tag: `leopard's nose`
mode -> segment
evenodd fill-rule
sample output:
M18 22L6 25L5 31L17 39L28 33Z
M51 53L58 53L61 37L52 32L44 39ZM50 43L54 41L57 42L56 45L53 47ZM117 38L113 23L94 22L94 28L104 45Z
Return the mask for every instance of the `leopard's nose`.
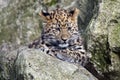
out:
M67 39L62 38L62 39L65 43Z
M61 38L64 42L67 41L68 37L67 35L62 35Z

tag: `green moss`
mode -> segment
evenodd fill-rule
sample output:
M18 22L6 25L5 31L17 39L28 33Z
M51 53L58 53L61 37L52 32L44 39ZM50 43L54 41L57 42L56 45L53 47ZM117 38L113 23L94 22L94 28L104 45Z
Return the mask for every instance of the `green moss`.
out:
M111 35L111 39L112 45L119 46L120 46L120 23L115 26L113 27L115 27L112 32Z
M92 43L91 47L92 46L90 49L90 53L91 52L93 56L92 57L92 61L96 64L98 69L102 72L109 72L109 68L111 63L110 58L109 50L110 46L114 46L119 47L120 45L120 23L118 23L113 25L116 25L111 27L112 28L108 28L110 29L109 34L109 38L108 35L98 35L98 34L94 37L93 35L92 39L91 37ZM108 41L108 37L109 39L109 44Z
M51 6L56 4L57 2L57 0L51 0L51 2L47 3L46 4L46 5Z
M107 52L108 48L107 43L107 35L96 35L99 37L94 37L93 35L92 40L93 42L89 50L92 54L92 59L93 63L95 63L99 71L100 70L102 72L108 72L109 62L107 62L107 59L109 59L109 53Z

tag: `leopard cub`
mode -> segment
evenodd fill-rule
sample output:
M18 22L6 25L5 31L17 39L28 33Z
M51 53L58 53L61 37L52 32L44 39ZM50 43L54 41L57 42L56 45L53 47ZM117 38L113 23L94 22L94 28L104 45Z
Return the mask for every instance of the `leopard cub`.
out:
M41 10L40 15L43 19L45 23L44 23L42 31L40 38L34 41L33 42L33 43L29 45L29 48L31 48L33 47L41 49L44 52L50 55L60 59L66 61L74 63L77 63L83 66L88 62L89 58L89 57L86 52L83 46L83 42L80 34L78 28L77 19L79 12L80 11L76 8L72 10L67 10L59 8L56 9L51 11L45 11L47 12L42 11Z

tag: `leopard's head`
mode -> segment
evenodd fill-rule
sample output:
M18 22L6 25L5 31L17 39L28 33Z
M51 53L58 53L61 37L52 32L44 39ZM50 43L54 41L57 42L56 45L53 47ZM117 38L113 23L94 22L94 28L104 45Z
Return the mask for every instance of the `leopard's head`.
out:
M45 11L41 11L40 14L40 15L43 19L45 21L45 25L43 26L42 39L47 45L55 46L61 48L65 48L73 44L74 44L74 40L77 40L79 36L78 26L77 23L77 19L79 12L80 11L76 8L71 10L67 10L59 8L55 9L57 10L48 11L50 12L46 11L45 13Z

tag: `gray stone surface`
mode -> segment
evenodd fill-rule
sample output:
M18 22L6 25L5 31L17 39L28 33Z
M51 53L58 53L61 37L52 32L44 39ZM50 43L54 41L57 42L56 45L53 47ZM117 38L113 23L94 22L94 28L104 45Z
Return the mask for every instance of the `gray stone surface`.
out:
M0 0L0 10L2 10L2 8L7 7L9 3L10 0Z
M35 49L29 49L25 47L22 47L16 50L11 52L5 56L3 61L0 63L1 65L0 67L2 70L0 74L0 80L9 80L7 79L14 80L97 80L94 76L85 69L83 67L72 64L59 60L44 53L39 50ZM3 57L2 58L3 60ZM5 65L6 64L8 65Z

